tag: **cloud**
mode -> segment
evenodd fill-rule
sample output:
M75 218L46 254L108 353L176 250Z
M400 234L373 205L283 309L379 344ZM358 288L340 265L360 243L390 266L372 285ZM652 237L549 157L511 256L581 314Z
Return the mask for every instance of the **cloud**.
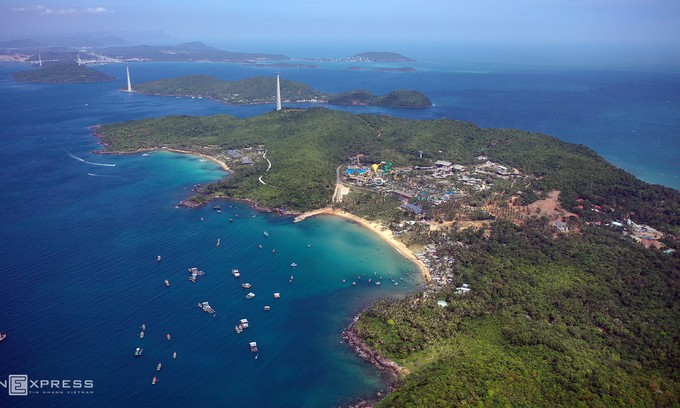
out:
M41 5L37 5L30 7L20 7L12 9L12 11L17 12L31 12L36 13L42 15L66 15L89 14L105 14L114 12L103 7L98 7L82 9L68 8L58 9L54 9Z

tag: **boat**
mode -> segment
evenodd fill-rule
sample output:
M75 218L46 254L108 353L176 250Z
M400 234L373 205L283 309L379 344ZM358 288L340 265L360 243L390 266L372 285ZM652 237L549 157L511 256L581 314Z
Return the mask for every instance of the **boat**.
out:
M4 340L5 339L7 335L2 333L0 333L0 341Z
M252 285L251 284L246 282L246 283L241 284L242 288L248 289L251 288Z
M228 222L232 223L230 222L233 222L232 218L230 218L229 217Z
M135 350L135 357L137 357L141 356L143 352L143 348L139 347L138 346Z
M239 324L243 329L247 329L249 327L249 323L247 319L241 319Z
M251 342L249 343L251 352L255 353L259 351L258 350L257 343L255 342Z
M240 218L239 214L235 214L235 218Z
M253 292L249 292L246 296L247 299L251 299L255 297L255 294Z
M262 244L258 244L258 248L261 249L263 248Z
M235 328L236 333L239 334L243 331L243 327L242 329L241 325L236 325Z
M277 292L273 294L274 298L277 299L281 297L280 293L278 292Z
M144 322L141 326L141 330L143 330L143 332L146 328Z
M177 355L177 353L175 352L173 352L173 359L176 359Z
M216 246L220 246L220 238L218 238L217 241Z
M166 287L170 287L169 279L168 281L167 278L164 282Z
M221 208L219 205L218 205L216 205L212 208L217 211L222 209Z
M353 281L352 284L352 286L356 286L356 281Z
M204 311L210 314L214 314L215 312L215 310L211 307L207 301L205 302L198 303L198 307L202 309Z
M151 155L148 153L144 153L143 152L142 157L148 157Z
M162 258L161 255L158 255L157 258L157 262L160 262Z
M291 274L289 282L292 283L293 283L294 279L294 276L292 275Z
M168 332L166 335L167 340L171 340L171 336Z
M276 253L276 249L272 249L272 254L275 254Z
M152 384L153 384L155 385L157 381L157 377L154 376L152 380Z
M375 284L375 285L379 285L378 286L382 283L380 281L376 281Z
M145 332L143 331L141 331L139 335L140 338L144 338Z
M267 305L268 306L264 306L264 311L270 311L271 309L271 307Z
M295 264L294 262L289 265L292 267L297 267L298 266L296 262Z
M157 371L161 371L160 370L162 366L162 364L160 361L157 366Z
M236 278L240 277L240 273L238 269L232 269L232 275Z
M269 233L265 230L263 233L264 236L268 237L269 235Z

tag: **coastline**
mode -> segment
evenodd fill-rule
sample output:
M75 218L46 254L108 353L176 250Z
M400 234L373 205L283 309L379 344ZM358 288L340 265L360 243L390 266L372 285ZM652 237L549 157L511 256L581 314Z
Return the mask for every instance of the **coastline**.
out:
M354 222L370 230L376 234L401 254L415 263L419 268L424 279L427 282L431 281L431 273L428 267L419 259L415 255L405 244L395 238L392 232L377 222L373 222L344 211L326 207L304 213L295 217L294 222L300 222L308 218L320 215L329 215L338 216Z

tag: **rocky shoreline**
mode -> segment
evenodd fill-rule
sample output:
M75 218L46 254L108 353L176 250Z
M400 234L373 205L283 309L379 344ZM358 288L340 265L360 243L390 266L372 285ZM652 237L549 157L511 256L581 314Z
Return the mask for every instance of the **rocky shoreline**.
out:
M354 351L359 356L364 360L387 374L388 378L387 385L387 390L379 390L374 397L366 398L361 398L350 404L347 408L365 408L372 407L398 387L398 383L404 375L408 374L408 371L393 361L381 355L365 343L358 334L355 328L355 323L352 323L349 327L344 330L342 334L342 338Z

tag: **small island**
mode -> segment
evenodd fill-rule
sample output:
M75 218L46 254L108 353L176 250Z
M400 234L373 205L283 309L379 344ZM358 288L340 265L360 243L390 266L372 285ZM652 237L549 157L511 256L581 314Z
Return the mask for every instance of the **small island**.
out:
M224 103L240 105L267 104L275 102L276 78L260 76L234 81L227 81L206 75L190 75L181 77L141 83L134 86L135 91L140 93L165 96L179 96L209 98ZM419 91L407 90L397 90L381 96L375 95L367 91L360 90L339 94L326 94L311 87L301 82L281 79L281 94L284 102L295 103L325 103L333 105L358 106L362 105L398 108L427 108L432 106L432 101Z
M348 59L349 61L358 62L410 62L414 61L414 60L399 54L390 52L364 52L353 56Z
M15 80L20 82L37 83L69 84L84 83L91 83L111 81L116 78L107 75L102 72L74 62L70 63L62 63L46 64L44 67L30 70L13 73L12 76Z

